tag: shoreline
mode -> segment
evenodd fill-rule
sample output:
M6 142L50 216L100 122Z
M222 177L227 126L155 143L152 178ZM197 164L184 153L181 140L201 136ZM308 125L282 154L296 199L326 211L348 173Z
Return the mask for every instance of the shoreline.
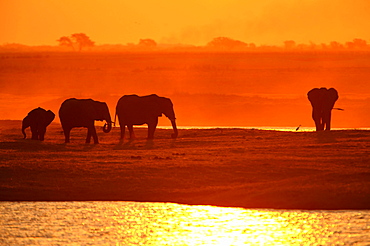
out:
M181 125L176 128L183 130L188 130L195 129L201 130L224 129L235 129L258 130L266 130L276 131L299 132L314 132L316 131L315 127L311 127L297 126L181 126ZM335 127L330 130L333 131L370 131L370 127L355 127L351 128L345 127ZM18 123L21 125L22 120L4 119L0 119L0 125L3 125L7 122L13 123ZM170 130L173 128L169 125L167 126L157 126L157 129ZM100 122L95 122L96 127L102 126L105 124ZM140 126L134 126L136 130L136 128L142 128L146 129L148 127L145 125ZM61 126L59 122L52 122L51 124L57 125ZM119 125L116 125L111 127L119 129Z

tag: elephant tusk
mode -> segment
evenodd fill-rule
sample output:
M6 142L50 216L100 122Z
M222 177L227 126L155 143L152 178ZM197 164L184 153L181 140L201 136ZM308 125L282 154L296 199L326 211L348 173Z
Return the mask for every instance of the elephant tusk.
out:
M340 108L332 108L335 110L344 111L344 109Z

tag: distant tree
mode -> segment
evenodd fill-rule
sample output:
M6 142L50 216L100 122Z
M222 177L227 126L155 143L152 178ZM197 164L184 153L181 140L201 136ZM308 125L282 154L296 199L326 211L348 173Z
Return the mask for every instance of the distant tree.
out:
M346 47L350 49L358 49L363 50L361 49L366 49L368 48L367 41L362 39L355 39L351 42L346 42Z
M317 45L311 41L309 42L310 44L308 46L310 50L314 50L317 49Z
M343 49L344 46L341 44L335 41L331 41L333 42L330 42L330 48L336 50Z
M225 37L217 37L215 38L206 45L209 47L225 49L235 49L246 48L248 45L245 43L241 41Z
M256 44L252 43L250 43L249 46L251 49L255 49L257 47Z
M354 43L352 42L346 42L345 44L346 48L353 49L355 48Z
M89 37L86 34L82 33L74 33L76 34L72 34L71 37L64 36L58 39L57 41L58 41L60 46L65 46L72 47L73 50L75 50L75 46L77 46L78 50L81 51L83 47L92 47L95 45L93 41L91 41Z
M366 49L368 45L367 46L367 41L362 39L354 39L353 42L355 46L356 47L360 49Z
M294 49L296 46L296 42L292 40L286 40L288 41L284 41L284 45L285 49Z
M90 39L86 34L82 33L76 33L71 35L72 39L78 46L79 51L81 51L83 47L92 47L96 44L94 42L90 40Z
M59 42L60 47L61 46L65 46L70 47L74 50L73 42L72 41L69 37L65 36L64 36L60 38L56 41Z
M139 44L139 46L148 47L156 47L157 45L157 44L154 40L150 39L140 39Z

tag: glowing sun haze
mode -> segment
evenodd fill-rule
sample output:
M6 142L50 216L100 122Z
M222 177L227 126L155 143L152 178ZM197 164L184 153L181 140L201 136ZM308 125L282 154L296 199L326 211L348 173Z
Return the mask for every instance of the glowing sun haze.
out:
M137 0L133 1L115 0L104 1L100 0L1 0L0 5L0 20L2 24L0 38L0 44L11 43L19 43L29 45L57 45L56 39L62 36L67 36L73 33L85 33L98 44L116 44L137 43L139 39L150 38L159 43L176 43L204 45L215 37L222 36L228 37L246 42L252 42L258 45L280 45L286 40L294 40L299 43L327 43L331 41L346 42L355 38L370 39L370 1L364 0L255 0L181 0L174 1L164 0Z

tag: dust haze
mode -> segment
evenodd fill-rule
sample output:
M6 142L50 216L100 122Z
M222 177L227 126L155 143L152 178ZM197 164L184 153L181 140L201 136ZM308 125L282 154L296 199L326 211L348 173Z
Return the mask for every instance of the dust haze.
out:
M370 89L367 81L370 76L368 53L327 53L323 52L305 53L294 52L278 53L178 53L174 52L118 53L41 53L5 53L0 55L0 113L0 119L23 119L30 110L39 106L57 113L62 102L68 98L89 98L107 102L113 118L116 104L121 95L134 94L142 95L155 94L171 98L173 102L179 126L281 126L294 128L300 125L307 127L314 127L311 117L311 107L306 95L309 90L315 87L335 87L339 93L339 99L335 106L346 110L342 111L333 111L332 127L337 128L343 127L347 128L370 127ZM171 123L163 117L158 125L167 126Z
M300 43L327 43L333 41L343 42L355 38L369 39L370 20L368 12L370 5L368 0L304 0L300 1L282 0L266 0L262 1L248 0L213 1L205 0L196 1L182 0L171 2L162 0L154 1L143 0L139 1L102 1L92 0L87 4L83 1L35 1L20 0L16 1L0 1L0 22L6 24L0 37L0 44L7 43L20 43L30 45L55 45L55 37L78 31L88 33L98 44L117 43L125 44L135 42L139 39L148 37L163 43L181 43L197 45L205 45L212 37L225 36L248 42L253 42L259 45L275 45L280 44L287 39L293 39Z

